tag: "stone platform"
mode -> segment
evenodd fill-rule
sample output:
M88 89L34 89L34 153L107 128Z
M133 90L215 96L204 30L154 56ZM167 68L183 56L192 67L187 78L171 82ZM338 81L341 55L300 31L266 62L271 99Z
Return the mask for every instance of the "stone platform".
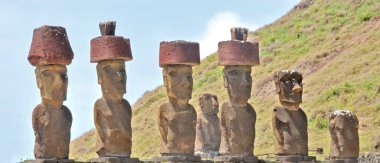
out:
M358 159L331 159L333 160L328 160L322 162L324 163L358 163L359 162Z
M276 156L276 158L279 162L296 163L307 163L316 162L316 157L314 156L295 155L279 155L281 156Z
M138 163L141 161L137 158L123 157L99 157L101 158L96 158L91 160L90 163Z
M22 162L25 163L75 163L75 161L74 160L66 159L38 159L34 160L29 160Z
M212 159L218 163L226 162L243 163L258 163L259 161L257 157L255 156L233 156L223 155L219 155L221 156L216 156Z
M202 161L200 156L188 155L164 155L159 157L155 157L151 160L154 162L164 162L181 163L186 163L201 162L205 162L203 161Z

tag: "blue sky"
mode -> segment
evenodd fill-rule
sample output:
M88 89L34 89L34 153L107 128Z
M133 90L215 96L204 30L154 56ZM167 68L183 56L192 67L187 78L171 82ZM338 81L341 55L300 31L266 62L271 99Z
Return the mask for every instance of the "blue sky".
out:
M10 1L0 0L0 85L3 91L0 96L0 156L3 162L14 162L33 157L34 138L31 121L31 114L34 107L41 101L35 80L34 67L28 63L27 58L34 29L43 25L65 26L74 54L74 60L68 67L69 86L66 104L73 114L72 139L93 128L93 104L101 95L100 87L97 83L96 69L95 64L90 64L90 40L100 35L98 25L99 21L117 20L116 34L130 39L134 60L126 63L127 79L127 93L124 97L133 104L145 91L153 89L162 83L161 69L158 65L158 56L159 44L161 41L184 40L200 42L201 56L204 57L216 50L218 41L229 39L229 28L233 26L244 26L252 30L274 21L291 9L300 0L240 0L236 1L210 0L175 1L171 0L134 0L96 1L83 0L79 1L71 0L60 1L56 0L14 0Z

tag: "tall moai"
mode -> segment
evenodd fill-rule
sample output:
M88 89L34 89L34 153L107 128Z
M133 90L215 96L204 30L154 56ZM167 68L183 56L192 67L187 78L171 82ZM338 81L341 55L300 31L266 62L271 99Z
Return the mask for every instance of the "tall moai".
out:
M94 121L97 133L96 152L99 158L94 159L90 162L112 162L123 163L138 162L138 159L134 158L130 158L132 145L132 136L131 119L132 115L131 106L127 100L123 98L123 97L126 92L126 83L127 77L125 67L125 61L129 61L133 59L129 39L119 36L115 36L116 22L112 21L107 22L103 22L99 24L101 36L91 40L91 63L97 63L96 67L98 78L98 84L100 84L102 92L102 97L95 102L94 109Z
M156 161L183 162L193 162L200 161L200 156L194 156L194 148L196 133L196 125L197 115L193 106L188 103L192 96L193 81L192 74L192 67L200 64L199 44L195 42L179 41L172 41L170 42L160 42L159 59L159 64L163 69L163 75L164 85L166 88L168 99L169 101L161 105L158 109L158 126L162 139L160 151L161 156L153 159Z
M253 42L247 41L248 32L248 28L231 28L231 40L219 42L218 47L219 65L224 67L223 73L224 85L228 92L229 100L221 105L221 115L220 119L221 129L221 142L219 151L221 155L214 157L214 161L227 162L258 162L258 158L253 155L255 134L256 113L254 109L248 102L251 96L252 82L251 71L251 67L259 64L259 46L258 42Z
M329 129L331 137L331 142L329 160L328 162L334 163L343 162L348 162L353 163L358 162L359 150L359 133L358 135L359 122L357 116L353 112L346 110L337 110L330 114L329 121Z
M73 162L72 160L68 160L69 155L70 133L72 122L72 116L70 111L63 103L66 99L68 83L67 70L66 65L70 64L74 55L67 36L65 28L56 26L45 26L47 25L34 29L32 42L28 58L30 64L36 67L35 72L37 85L40 90L42 101L33 111L32 120L35 139L34 153L36 160L30 162L47 162L51 163L66 162Z
M277 160L281 162L293 162L312 161L316 158L308 155L308 145L307 122L307 117L305 113L299 106L302 102L302 98L303 86L302 81L303 79L302 74L297 71L293 70L282 70L284 71L279 71L274 74L274 81L281 105L274 108L272 118L272 125L275 137L276 137L276 150Z
M219 154L220 142L221 139L220 122L218 115L219 109L219 105L218 100L216 95L209 94L201 94L199 98L199 103L200 109L197 115L196 135L195 146L195 154L207 158L211 158Z

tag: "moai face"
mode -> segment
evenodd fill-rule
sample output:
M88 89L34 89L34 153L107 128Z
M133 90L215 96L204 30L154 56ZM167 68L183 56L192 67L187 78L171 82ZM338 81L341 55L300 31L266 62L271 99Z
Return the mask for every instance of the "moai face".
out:
M240 100L247 101L251 96L252 83L251 70L251 66L244 66L238 65L240 66L225 66L224 71L223 69L224 87L228 89L228 93L230 97L231 98L242 99Z
M168 65L164 67L163 72L164 84L167 90L168 96L173 98L187 100L191 99L192 93L193 82L192 73L192 67L188 65Z
M357 117L352 112L342 111L337 111L330 115L330 121L329 128L332 140L331 144L332 146L331 150L330 157L335 158L346 158L357 157L359 154L359 144L358 127L359 125Z
M217 96L209 94L202 94L202 95L199 99L199 104L202 112L205 113L218 113L218 110L219 106Z
M302 76L303 75L298 72L293 70L285 70L283 71L275 72L274 79L277 93L279 94L279 98L281 102L291 103L295 104L299 104L302 103L302 90L303 92Z
M36 70L35 71L36 75L37 85L40 90L41 96L44 99L46 99L54 101L62 101L62 102L66 100L67 89L68 83L67 71L66 66L62 65L43 65L41 66L37 66Z
M126 93L126 77L125 64L124 60L103 60L105 61L100 61L97 65L98 82L101 86L102 91L104 96L107 96L112 97L118 99L122 99L124 94Z

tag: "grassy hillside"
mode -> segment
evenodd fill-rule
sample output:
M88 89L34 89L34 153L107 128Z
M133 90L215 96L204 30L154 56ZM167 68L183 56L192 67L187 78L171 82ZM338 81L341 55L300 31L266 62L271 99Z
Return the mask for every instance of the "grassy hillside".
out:
M249 39L260 40L260 49L261 65L253 68L253 84L252 97L249 102L253 105L257 113L257 118L255 148L255 155L274 152L274 139L270 119L273 107L279 104L272 79L275 71L286 69L297 69L304 74L304 101L301 106L307 114L309 122L309 148L314 149L318 147L324 147L325 154L318 156L320 160L328 155L330 143L330 137L328 129L328 114L337 109L349 109L356 113L360 122L359 132L360 136L360 152L373 151L374 139L380 132L380 0L311 0L302 2L286 15L275 22L251 33ZM145 93L133 106L133 157L148 158L158 155L160 140L159 132L157 128L157 107L167 100L165 88L159 85L155 90ZM223 67L218 66L217 54L213 54L202 61L201 65L194 68L194 88L193 99L189 102L198 108L198 96L202 93L210 93L218 95L220 104L227 99L227 91L223 88L222 73ZM90 131L72 142L70 157L74 159L85 160L95 156L94 151L94 131Z

